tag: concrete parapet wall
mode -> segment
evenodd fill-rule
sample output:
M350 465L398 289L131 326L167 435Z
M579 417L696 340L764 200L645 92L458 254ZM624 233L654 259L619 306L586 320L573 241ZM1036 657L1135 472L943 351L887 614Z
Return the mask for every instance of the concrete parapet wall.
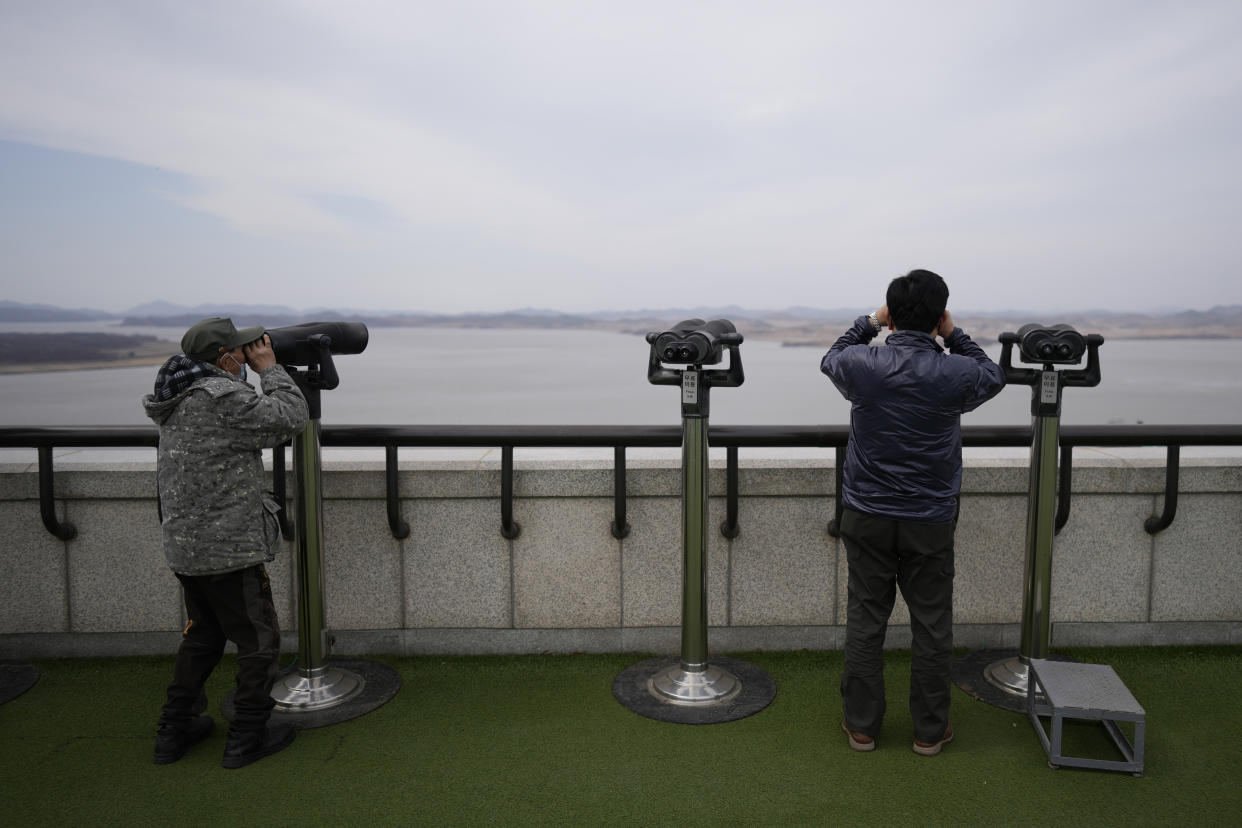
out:
M680 470L670 461L631 461L627 473L628 538L611 536L613 475L610 462L519 460L514 476L514 516L522 531L513 541L500 534L500 473L497 463L409 461L398 474L402 518L411 526L408 538L395 540L388 529L382 463L328 463L324 469L325 591L328 624L340 654L578 651L678 651L681 578ZM1100 457L1076 462L1070 520L1055 542L1052 591L1053 645L1242 643L1242 464L1237 459L1183 461L1177 517L1170 528L1152 537L1142 523L1163 506L1164 464ZM40 519L37 470L0 465L0 658L172 652L184 621L177 582L163 562L151 464L65 465L56 469L57 514L77 527L77 537L65 543L48 534ZM743 462L739 478L739 537L730 541L713 528L709 542L709 641L713 650L839 648L843 641L847 577L844 549L825 529L833 508L831 463L818 459ZM959 646L1016 647L1021 606L1028 475L1025 461L971 461L965 470L956 551L955 634ZM290 543L269 567L282 621L292 627L296 587ZM724 468L711 469L710 526L724 521ZM899 599L889 636L889 646L908 646L907 614Z

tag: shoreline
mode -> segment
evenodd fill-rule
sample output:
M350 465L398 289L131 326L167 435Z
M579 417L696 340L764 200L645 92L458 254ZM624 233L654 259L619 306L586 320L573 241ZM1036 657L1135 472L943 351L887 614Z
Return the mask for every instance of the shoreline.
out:
M169 354L162 354L158 356L146 356L109 360L75 361L41 363L23 363L0 365L0 375L6 375L89 370L99 370L134 367L158 366L168 359Z
M0 375L14 375L53 372L96 370L160 365L179 348L177 343L153 336L79 332L39 333L0 332L0 340L4 346L0 351Z

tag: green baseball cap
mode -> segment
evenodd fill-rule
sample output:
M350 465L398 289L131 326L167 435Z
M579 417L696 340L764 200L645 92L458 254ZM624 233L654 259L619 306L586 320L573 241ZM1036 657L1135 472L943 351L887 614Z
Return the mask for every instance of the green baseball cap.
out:
M263 337L265 326L254 326L237 330L230 318L212 317L203 320L190 327L181 340L182 351L187 355L206 362L214 362L221 347L229 351Z

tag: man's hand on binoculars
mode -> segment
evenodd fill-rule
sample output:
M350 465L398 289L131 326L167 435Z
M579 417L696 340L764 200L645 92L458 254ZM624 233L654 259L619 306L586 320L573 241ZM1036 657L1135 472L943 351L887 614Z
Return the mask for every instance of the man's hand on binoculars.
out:
M270 337L265 333L260 339L244 346L243 351L247 362L252 369L259 372L276 364L276 356L271 346Z

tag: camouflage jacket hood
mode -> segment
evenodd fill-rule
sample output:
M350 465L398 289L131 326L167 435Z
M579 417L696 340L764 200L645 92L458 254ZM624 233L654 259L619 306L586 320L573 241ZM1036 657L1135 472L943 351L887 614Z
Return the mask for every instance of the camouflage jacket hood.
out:
M157 459L157 478L163 516L163 546L169 566L176 572L189 575L209 575L237 570L273 559L280 532L276 519L277 504L265 493L267 480L262 464L261 449L282 444L303 429L309 416L304 396L282 366L272 366L259 374L263 395L235 376L210 365L206 372L169 400L159 402L152 393L142 399L146 415L159 426L160 438Z

